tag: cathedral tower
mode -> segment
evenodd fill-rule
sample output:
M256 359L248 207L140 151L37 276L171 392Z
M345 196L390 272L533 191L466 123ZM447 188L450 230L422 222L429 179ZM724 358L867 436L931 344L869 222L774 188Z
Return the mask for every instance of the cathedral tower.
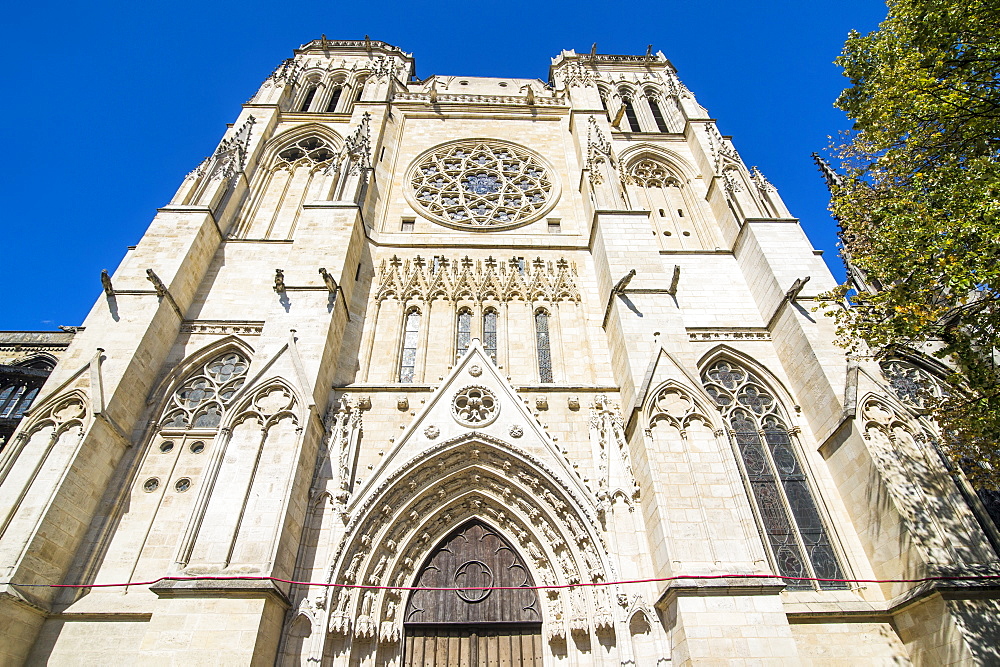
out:
M662 54L628 56L564 51L552 61L549 81L434 75L420 81L411 55L383 42L322 40L303 45L264 81L210 156L187 177L113 275L0 458L0 652L5 663L106 664L111 656L123 663L390 665L681 665L737 659L778 664L826 660L935 664L996 660L997 600L982 576L998 573L996 524L961 476L943 466L921 404L939 369L921 355L847 359L814 298L836 283L770 182L741 158Z

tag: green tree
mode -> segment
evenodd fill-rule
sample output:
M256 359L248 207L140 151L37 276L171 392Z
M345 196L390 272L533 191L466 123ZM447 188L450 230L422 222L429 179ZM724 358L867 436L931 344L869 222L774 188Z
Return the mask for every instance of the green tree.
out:
M957 370L946 379L947 395L933 402L933 415L946 435L943 446L962 465L977 485L1000 489L1000 377L997 366L1000 331L1000 4L995 0L887 0L888 15L877 31L864 35L852 32L838 61L852 82L836 103L855 122L847 144L838 149L845 175L833 188L832 210L842 226L842 241L851 279L836 292L854 306L835 312L843 344L885 351L895 345L916 348L930 341L935 354Z

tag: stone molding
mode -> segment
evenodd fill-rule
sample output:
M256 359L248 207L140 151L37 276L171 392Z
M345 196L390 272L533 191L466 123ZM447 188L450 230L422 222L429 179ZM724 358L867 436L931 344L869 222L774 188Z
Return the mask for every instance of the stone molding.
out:
M184 320L181 325L180 333L256 336L260 336L264 325L264 321L234 320Z
M772 341L771 333L766 328L760 327L735 328L725 327L716 328L688 327L686 329L690 341L695 342L740 341L746 340L761 341Z

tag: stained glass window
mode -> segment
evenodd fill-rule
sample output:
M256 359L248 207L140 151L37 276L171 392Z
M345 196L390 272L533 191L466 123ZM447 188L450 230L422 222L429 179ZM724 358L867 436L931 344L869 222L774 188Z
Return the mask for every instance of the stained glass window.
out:
M796 449L782 415L778 401L758 377L730 361L718 361L703 374L706 391L721 408L734 437L743 473L747 478L761 526L779 574L788 578L788 589L809 589L817 586L824 589L845 588L846 584L836 581L799 581L793 578L843 579L843 573L829 538Z
M483 344L486 354L488 354L495 364L497 360L497 326L498 316L496 310L488 309L483 315Z
M462 309L457 316L456 329L456 359L460 359L467 352L471 339L472 313L467 309Z
M405 315L404 322L404 330L401 353L399 376L399 382L410 383L414 381L420 318L420 311L412 310Z
M547 383L553 382L552 362L550 346L549 325L549 315L545 311L539 310L535 315L535 325L537 354L539 369L539 376L540 382Z

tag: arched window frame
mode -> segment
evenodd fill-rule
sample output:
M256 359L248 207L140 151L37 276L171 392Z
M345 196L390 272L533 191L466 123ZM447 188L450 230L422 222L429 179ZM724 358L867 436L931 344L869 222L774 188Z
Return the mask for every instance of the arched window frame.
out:
M400 342L400 352L398 368L398 383L413 383L415 379L419 344L421 313L420 309L414 306L407 309L404 313L402 320L402 330Z
M341 100L343 96L344 86L340 82L333 84L329 99L326 105L325 110L326 113L336 113Z
M540 383L554 383L551 337L551 315L545 308L537 308L534 312L534 326L536 355L539 378Z
M611 92L607 89L603 87L599 87L598 90L599 94L599 98L603 109L610 119L609 100L611 96Z
M456 361L460 360L468 350L471 343L473 322L473 313L471 309L467 307L460 307L456 315L455 348Z
M932 448L949 474L980 524L996 547L1000 544L1000 491L979 487L971 482L963 465L958 465L941 447L942 434L939 426L929 413L928 401L946 396L945 381L940 377L949 370L934 361L919 358L918 354L909 355L904 353L890 356L881 360L879 366L890 392L909 412L920 428L920 435L917 439Z
M51 371L51 366L47 368L37 368L26 363L21 363L7 368L10 370L0 378L0 419L20 420L30 407Z
M309 199L324 199L330 197L338 176L331 167L338 159L343 146L343 140L328 128L317 123L309 123L274 137L269 141L263 152L250 184L249 205L244 208L234 223L229 233L232 238L244 239L249 238L289 238L294 229L294 223L281 230L281 236L272 236L272 229L276 220L281 214L282 204L278 203L287 196L299 197L299 203L292 215L297 219L303 203ZM287 191L282 186L272 190L272 179L284 176L283 171L291 179L295 170L300 168L307 169L311 175L309 187ZM297 148L301 149L301 155L295 156L287 151ZM261 215L262 209L267 211L267 217ZM269 202L269 195L277 198Z
M777 575L785 577L790 590L843 589L848 585L838 581L799 581L794 578L845 579L844 556L830 528L831 523L816 487L805 456L797 437L798 428L789 426L788 414L779 393L763 379L763 375L748 365L726 357L716 357L704 366L701 378L706 391L720 408L739 468L766 549ZM803 526L811 511L814 525L807 531ZM741 422L756 427L738 429L736 419L748 417ZM796 488L797 501L790 502L790 492ZM772 500L772 507L765 507L764 500ZM782 539L782 521L787 528ZM796 558L801 567L795 568Z
M670 133L670 128L666 121L660 102L658 93L650 88L643 93L651 114L660 133Z
M482 320L482 336L484 352L493 360L494 364L497 363L499 327L499 314L495 307L489 306L483 311Z
M317 82L309 82L305 88L305 91L297 106L295 107L298 112L309 112L318 91L319 86Z
M642 128L633 101L634 96L631 90L625 89L620 89L619 92L624 108L624 116L628 123L629 127L629 131L635 133L642 132Z
M216 431L224 419L227 409L242 388L247 378L250 357L245 351L231 348L214 353L201 361L189 371L170 394L160 416L160 433L190 431Z

